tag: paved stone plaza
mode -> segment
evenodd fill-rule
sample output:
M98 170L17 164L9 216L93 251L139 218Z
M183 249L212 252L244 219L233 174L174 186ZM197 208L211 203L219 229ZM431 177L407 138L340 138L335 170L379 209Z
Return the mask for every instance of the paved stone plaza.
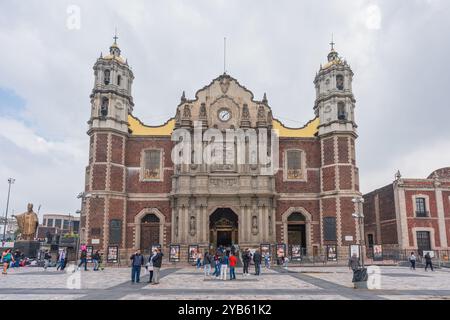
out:
M278 267L268 270L263 268L261 277L251 276L243 277L239 268L236 281L223 281L204 277L202 271L190 266L163 267L160 284L156 286L147 284L148 275L142 275L140 284L130 284L130 270L126 268L108 268L103 271L95 272L91 271L61 272L51 268L45 271L41 268L23 268L10 271L8 275L0 277L0 299L61 300L90 299L144 300L159 299L183 299L190 300L203 299L226 300L232 299L241 300L262 300L267 299L300 300L397 299L450 299L450 270L444 269L426 272L422 269L411 271L407 268L397 267L380 267L380 290L353 290L352 273L346 267L290 267L288 271Z

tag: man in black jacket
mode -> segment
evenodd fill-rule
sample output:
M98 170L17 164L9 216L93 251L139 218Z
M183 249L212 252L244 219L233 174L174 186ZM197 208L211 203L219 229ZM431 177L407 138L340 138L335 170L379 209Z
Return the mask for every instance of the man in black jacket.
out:
M132 271L131 278L132 283L136 282L137 283L141 282L140 281L140 274L141 268L144 264L144 260L143 256L140 251L141 250L137 250L130 258Z
M159 249L158 247L156 256L153 259L153 266L154 272L153 277L153 281L152 285L156 285L159 284L160 270L162 263L163 252L162 254L160 247Z
M251 254L248 248L243 252L242 256L243 264L243 275L248 275L249 273L248 269L250 262L251 258Z
M253 256L253 260L255 264L255 275L260 275L260 266L262 261L262 257L258 249L257 249L254 254Z

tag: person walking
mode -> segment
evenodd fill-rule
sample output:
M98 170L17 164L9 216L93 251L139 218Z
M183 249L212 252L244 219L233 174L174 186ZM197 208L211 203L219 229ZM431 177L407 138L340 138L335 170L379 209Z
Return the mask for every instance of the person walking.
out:
M257 248L253 256L253 261L255 265L255 275L259 276L261 271L261 268L262 258L261 254Z
M354 271L358 270L358 269L360 266L359 258L358 258L356 253L355 252L349 260L348 265L349 269L353 270Z
M416 260L417 260L415 255L414 252L411 252L411 254L409 258L410 266L410 270L416 270L415 265L416 267Z
M15 262L14 258L11 252L11 249L6 249L2 254L3 270L2 274L5 275L7 275L7 270L9 267L11 262Z
M205 251L203 260L204 272L204 276L206 277L210 277L211 273L211 265L213 261L211 256L208 251Z
M94 266L93 271L99 271L100 258L100 254L98 250L96 251L95 252L92 258L92 259Z
M201 267L202 261L202 257L201 253L197 253L196 264L197 269L200 269Z
M87 266L87 251L86 247L83 247L83 248L80 255L80 262L77 269L80 270L80 268L83 264L84 266L84 271L88 271Z
M237 264L237 259L236 257L232 252L229 258L230 272L230 280L236 279L235 270L235 268Z
M46 250L44 256L44 270L48 270L47 269L50 264L51 260L51 256L48 250Z
M223 253L220 259L220 279L225 281L226 280L227 270L229 263L229 258L227 254L225 253Z
M59 255L58 258L57 270L61 270L62 271L64 270L65 262L65 250L61 250Z
M270 269L270 256L269 252L266 252L264 255L265 267L266 269Z
M282 258L283 262L283 266L286 271L288 269L288 265L289 259L290 258L286 257L283 256Z
M144 259L139 249L130 257L131 263L131 267L132 271L131 276L131 282L134 283L139 283L140 281L140 274L142 265L144 265Z
M244 276L248 276L249 275L249 271L248 271L251 258L251 256L250 252L248 248L247 247L243 253L242 257L243 263L243 274Z
M427 271L428 267L430 267L432 272L433 271L434 271L433 265L432 262L432 258L429 252L427 252L427 254L425 256L426 265L425 267L425 271Z
M217 251L213 258L214 267L214 271L213 276L217 277L215 278L219 277L220 273L220 257L218 253Z
M161 252L161 248L156 248L157 252L154 258L153 259L153 267L154 271L153 276L153 281L152 285L156 285L159 284L160 275L160 271L164 254Z
M149 258L148 262L146 267L149 273L149 278L148 283L152 283L153 276L154 272L153 261L157 254L157 250L155 248Z

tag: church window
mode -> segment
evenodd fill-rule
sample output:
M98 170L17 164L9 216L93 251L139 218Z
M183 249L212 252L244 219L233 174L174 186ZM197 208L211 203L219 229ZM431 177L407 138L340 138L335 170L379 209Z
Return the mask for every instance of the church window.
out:
M117 80L117 85L120 86L121 84L121 77L122 76L118 75Z
M416 216L419 217L427 217L426 200L425 198L420 198L418 197L414 200L416 200Z
M286 164L285 162L286 170L286 176L287 180L296 180L301 179L303 178L302 171L302 151L300 150L288 150L286 153Z
M161 178L161 150L153 149L151 150L145 150L144 153L143 166L144 164L143 173L143 179L146 180L160 180Z
M336 231L336 218L334 217L324 217L323 220L323 228L324 240L327 241L335 241L337 240Z
M120 244L121 240L122 228L122 221L118 219L114 219L110 221L110 230L109 243L112 244Z
M344 77L341 75L337 75L336 78L336 86L338 90L344 90Z
M338 120L347 120L347 112L345 110L345 104L343 102L339 102L338 105Z
M105 70L104 75L104 83L105 85L109 85L110 81L110 70Z

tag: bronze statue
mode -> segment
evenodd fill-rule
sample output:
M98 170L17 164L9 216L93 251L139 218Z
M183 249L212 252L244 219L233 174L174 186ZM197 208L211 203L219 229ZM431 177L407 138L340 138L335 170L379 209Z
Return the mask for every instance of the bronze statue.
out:
M29 203L28 206L28 211L22 214L16 216L16 218L18 225L20 233L20 239L23 240L34 240L36 233L37 228L39 223L37 214L33 211L33 204Z

